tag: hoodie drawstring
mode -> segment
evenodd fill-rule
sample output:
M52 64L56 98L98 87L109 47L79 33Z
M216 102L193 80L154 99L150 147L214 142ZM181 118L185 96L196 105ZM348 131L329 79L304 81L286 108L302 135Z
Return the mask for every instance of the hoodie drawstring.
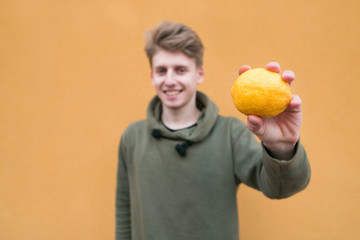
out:
M161 138L161 131L158 129L153 129L151 133L151 134L154 138L159 139Z
M179 154L181 157L185 157L186 155L186 151L188 147L194 144L194 142L188 140L181 144L177 144L175 145L175 149ZM155 138L159 140L161 137L161 131L158 129L153 129L151 133L151 135Z
M187 148L193 144L195 143L191 141L186 141L182 144L176 144L175 148L177 152L178 152L181 157L182 157L186 156L186 152Z

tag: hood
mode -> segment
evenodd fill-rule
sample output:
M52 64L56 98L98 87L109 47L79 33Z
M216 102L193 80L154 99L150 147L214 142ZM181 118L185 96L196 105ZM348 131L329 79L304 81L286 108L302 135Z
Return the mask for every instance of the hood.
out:
M216 105L204 94L198 91L196 95L196 104L198 108L201 112L201 115L193 132L189 135L187 131L175 131L173 132L169 130L162 124L161 119L162 107L161 100L156 96L151 100L148 106L147 111L147 124L151 131L153 137L157 139L164 138L172 139L177 140L182 140L185 142L180 146L174 148L180 148L180 153L178 149L177 150L181 156L181 148L185 148L185 155L186 153L186 148L197 142L202 141L206 137L213 127L217 119L218 115L218 109Z

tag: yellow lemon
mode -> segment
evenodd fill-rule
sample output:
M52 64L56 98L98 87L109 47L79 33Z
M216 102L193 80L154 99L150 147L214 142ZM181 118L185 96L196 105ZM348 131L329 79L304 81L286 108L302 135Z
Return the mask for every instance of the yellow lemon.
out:
M231 94L236 108L242 113L246 115L255 115L264 118L274 117L284 111L291 101L292 96L289 84L285 81L284 81L279 73L272 72L262 68L255 68L247 71L240 75L231 89Z

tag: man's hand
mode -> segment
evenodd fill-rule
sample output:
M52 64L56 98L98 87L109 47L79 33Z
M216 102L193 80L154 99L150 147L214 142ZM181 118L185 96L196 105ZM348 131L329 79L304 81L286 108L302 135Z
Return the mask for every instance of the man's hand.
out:
M301 106L302 102L299 96L293 95L292 99L287 109L276 117L263 119L254 115L249 115L247 119L247 126L262 142L269 152L272 157L282 160L288 160L293 157L296 143L299 139L299 134L302 118ZM292 81L296 78L294 72L290 71L284 71L282 74L282 78L291 85ZM270 71L280 73L280 65L276 62L271 62L267 64L266 69ZM239 69L239 75L252 68L246 64Z

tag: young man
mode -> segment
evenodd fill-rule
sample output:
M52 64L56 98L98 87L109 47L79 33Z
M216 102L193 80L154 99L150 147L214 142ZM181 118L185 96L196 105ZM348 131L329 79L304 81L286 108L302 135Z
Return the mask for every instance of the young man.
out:
M204 75L202 64L203 46L197 34L187 26L177 23L163 22L148 34L145 50L150 61L152 82L157 94L151 101L147 110L147 119L133 123L123 133L120 144L116 204L116 240L217 240L221 239L234 240L239 238L236 194L239 184L243 183L261 191L270 198L286 198L298 192L306 187L310 178L310 167L304 150L299 141L299 130L301 122L301 99L295 95L285 112L272 119L262 119L255 116L249 116L247 126L236 118L220 116L216 105L204 94L197 91L197 85L203 81ZM281 76L290 83L294 78L293 72L285 71ZM269 70L279 72L281 67L276 63L270 63L266 66ZM248 65L240 68L240 74L249 69ZM261 144L256 141L251 131L260 138Z

